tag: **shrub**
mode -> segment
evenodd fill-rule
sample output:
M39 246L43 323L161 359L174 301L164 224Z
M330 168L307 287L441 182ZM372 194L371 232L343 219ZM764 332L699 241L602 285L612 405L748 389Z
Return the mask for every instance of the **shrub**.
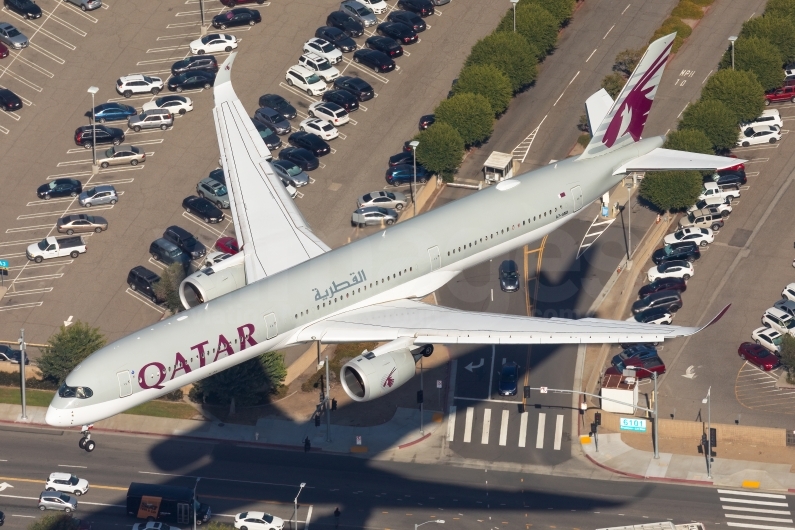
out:
M78 526L78 521L69 514L63 513L59 514L44 515L39 519L30 523L27 528L30 530L77 530Z
M537 75L537 51L528 43L526 39L517 33L509 32L496 32L480 40L474 45L466 61L465 66L480 64L489 64L498 68L510 79L512 90L517 92L534 81Z
M664 148L705 154L713 154L711 142L707 136L702 130L694 129L680 129L680 130L669 132L664 143Z
M432 172L441 176L447 182L452 181L453 175L463 159L464 151L464 142L459 133L447 122L436 122L427 129L419 133L415 138L420 142L416 154L418 162Z
M782 335L782 342L780 346L781 363L787 369L787 382L791 384L795 384L795 338L788 334Z
M764 14L765 17L771 17L788 18L795 24L795 0L768 0Z
M753 73L740 70L723 69L718 71L707 80L702 90L702 100L717 100L723 103L727 109L735 115L735 123L749 122L759 116L764 108L764 89Z
M580 145L584 148L590 143L591 139L591 135L587 133L586 133L579 135L577 142Z
M741 39L746 38L754 37L766 40L775 46L779 51L781 64L787 64L795 60L795 22L787 18L768 16L763 17L756 17L745 22L739 35Z
M664 171L660 172L648 172L641 182L639 193L641 197L662 211L674 211L686 208L695 203L702 189L702 175L697 171Z
M738 137L738 125L732 112L728 110L724 104L717 100L700 100L688 107L684 112L678 127L681 130L691 129L701 131L708 139L712 148L717 152L729 151L734 146Z
M698 6L702 7L706 7L710 5L715 1L713 0L691 0L691 2Z
M617 98L627 81L625 77L619 73L614 73L606 76L605 77L602 82L602 86L614 100Z
M622 74L628 78L632 73L645 52L645 48L640 48L638 49L627 49L622 51L617 54L613 68L614 71Z
M525 3L517 6L516 11L516 32L523 36L536 51L538 60L541 60L553 50L556 44L558 29L558 22L547 10L535 3ZM514 15L512 10L509 10L497 27L496 32L513 32Z
M575 4L575 0L520 0L519 6L526 3L533 3L539 5L549 12L554 18L559 27L567 25L573 13Z
M512 97L512 91L510 79L498 68L489 64L465 66L459 74L458 80L453 89L453 94L469 93L482 95L487 99L495 116L503 113L507 108Z
M105 346L106 340L101 331L79 320L74 322L69 327L61 326L59 330L48 339L48 346L42 350L42 356L35 362L41 371L44 378L56 383L60 384L75 367L92 353Z
M161 275L161 280L154 285L153 289L156 295L173 314L180 312L184 309L179 294L179 287L185 276L185 271L180 263L173 263L166 268Z
M487 99L483 95L468 93L462 93L442 101L437 107L434 112L437 122L445 122L453 126L467 145L480 144L490 136L493 130L494 113Z
M676 32L676 36L672 48L672 52L675 54L684 42L692 33L692 28L686 24L680 19L676 17L670 17L664 21L662 25L653 35L649 42L656 40L671 33Z
M735 69L753 72L764 89L768 90L776 88L782 85L784 78L784 73L781 67L782 64L780 50L768 41L755 37L739 38L735 43ZM721 60L720 67L726 69L731 69L731 52L729 48Z
M698 19L702 18L704 13L700 7L689 0L680 0L679 4L674 9L671 14L674 17L682 19Z

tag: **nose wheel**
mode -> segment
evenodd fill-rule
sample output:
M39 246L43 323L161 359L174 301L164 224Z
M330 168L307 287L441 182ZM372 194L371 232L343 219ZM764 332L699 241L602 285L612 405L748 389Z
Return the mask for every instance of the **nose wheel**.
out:
M91 452L95 449L96 445L95 441L91 440L91 435L90 430L93 425L87 425L89 426L84 426L81 432L83 435L78 444L80 448L85 450L87 452Z

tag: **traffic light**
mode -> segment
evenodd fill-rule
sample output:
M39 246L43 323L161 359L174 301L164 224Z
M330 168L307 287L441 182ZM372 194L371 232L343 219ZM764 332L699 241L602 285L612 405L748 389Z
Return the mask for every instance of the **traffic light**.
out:
M422 404L423 402L423 392L422 390L418 390L417 393L417 402L418 404Z
M524 398L529 399L530 399L531 395L531 387L527 386L524 386L523 390L524 394Z
M333 411L337 410L337 403L336 399L332 398L331 403L331 410Z
M601 426L601 413L597 412L594 417L594 424L597 426Z
M716 428L710 428L710 435L709 433L710 439L710 444L712 448L718 447L717 446L717 435Z
M319 427L320 425L320 415L316 414L314 417L314 422L316 427Z

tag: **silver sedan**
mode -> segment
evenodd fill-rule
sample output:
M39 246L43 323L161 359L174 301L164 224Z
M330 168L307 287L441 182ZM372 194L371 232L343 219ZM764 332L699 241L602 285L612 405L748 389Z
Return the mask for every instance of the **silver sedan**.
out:
M367 207L355 210L352 215L351 222L352 226L358 227L372 225L392 225L397 221L398 215L396 210L379 207Z
M29 43L28 38L12 25L5 22L0 22L0 41L15 49L21 49L27 47Z
M374 191L357 198L357 204L359 208L370 207L374 207L391 208L400 211L406 206L408 201L405 194L398 192Z

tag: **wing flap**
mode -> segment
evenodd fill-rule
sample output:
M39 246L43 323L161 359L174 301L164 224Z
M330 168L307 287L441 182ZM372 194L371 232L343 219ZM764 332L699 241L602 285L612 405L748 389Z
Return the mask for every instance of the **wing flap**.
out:
M617 169L614 174L636 171L640 172L670 170L719 170L746 162L746 160L712 155L660 148L656 148L648 153L629 161Z

